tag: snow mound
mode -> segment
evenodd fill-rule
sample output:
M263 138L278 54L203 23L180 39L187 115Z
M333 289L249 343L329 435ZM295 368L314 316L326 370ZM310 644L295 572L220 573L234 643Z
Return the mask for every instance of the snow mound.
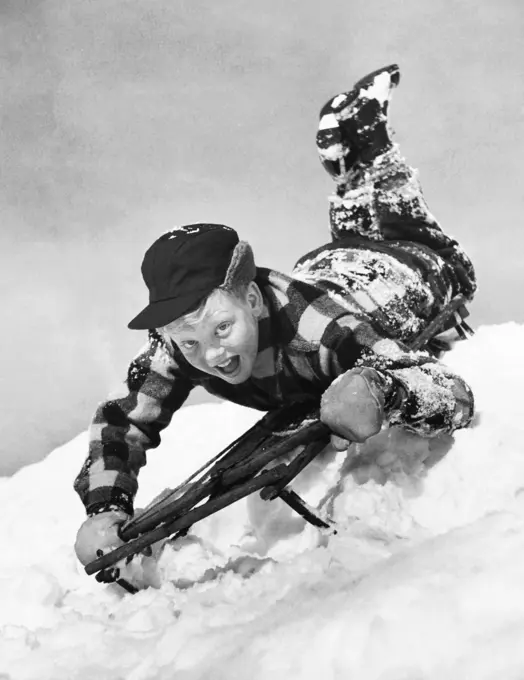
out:
M458 344L445 361L468 380L476 396L478 413L473 428L436 440L424 440L393 429L356 450L356 466L343 453L327 452L296 480L296 491L337 521L337 535L324 535L307 525L278 500L267 504L255 497L239 503L197 525L192 540L166 549L159 563L163 587L128 595L115 586L101 586L76 563L72 546L84 513L71 484L83 461L87 444L85 432L44 460L0 481L0 540L3 548L0 566L0 680L92 680L238 679L345 677L388 680L521 678L524 661L524 649L520 643L524 630L524 451L520 391L524 376L524 326L512 323L480 329L472 340ZM144 505L168 484L173 487L258 419L261 414L231 404L189 406L177 413L158 450L149 453L149 464L143 472L137 505ZM267 560L249 579L229 570L210 581L205 575L247 552Z

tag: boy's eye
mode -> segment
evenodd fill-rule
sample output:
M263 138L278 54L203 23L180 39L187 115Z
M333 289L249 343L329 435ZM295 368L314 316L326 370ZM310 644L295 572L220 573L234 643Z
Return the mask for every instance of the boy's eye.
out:
M231 326L231 322L221 322L217 327L217 331L219 334L223 334L227 332L229 330Z
M196 340L181 340L180 345L185 349L191 350L192 349L196 346L197 342Z

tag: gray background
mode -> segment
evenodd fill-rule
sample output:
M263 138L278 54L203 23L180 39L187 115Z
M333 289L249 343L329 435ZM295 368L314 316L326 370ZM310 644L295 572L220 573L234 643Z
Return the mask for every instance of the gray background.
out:
M318 110L325 100L372 69L398 61L403 77L392 104L392 121L405 156L419 171L430 207L448 231L459 238L476 263L481 287L470 318L474 325L524 319L522 301L522 165L524 104L523 67L524 4L519 0L323 0L263 0L0 0L1 223L0 307L2 311L1 362L0 474L7 474L26 463L38 459L85 428L96 405L123 377L127 362L141 346L145 335L127 330L126 323L147 301L139 269L144 251L158 235L176 224L206 220L229 223L254 245L258 264L288 270L299 255L327 240L327 195L333 186L317 160L314 142Z

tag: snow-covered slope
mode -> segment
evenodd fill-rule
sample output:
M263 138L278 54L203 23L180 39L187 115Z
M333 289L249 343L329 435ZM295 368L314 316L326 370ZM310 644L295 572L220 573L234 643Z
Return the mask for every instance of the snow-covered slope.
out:
M431 443L392 430L360 451L362 465L336 485L345 456L327 455L308 469L296 487L312 504L324 500L324 506L338 522L338 534L327 538L304 524L276 502L267 505L257 499L240 503L198 525L198 541L165 552L158 567L164 585L132 596L87 577L74 558L72 546L84 512L70 485L85 456L86 434L82 434L44 460L0 482L0 679L144 680L342 678L389 680L521 678L524 671L524 470L524 414L521 404L521 386L524 381L524 326L511 324L481 328L472 340L458 345L446 360L471 383L477 398L478 417L473 428ZM142 475L138 505L146 503L167 485L175 485L261 416L231 404L190 406L178 413ZM182 589L180 579L195 580L247 548L273 559L247 580L234 572ZM335 493L327 499L326 492L335 483Z

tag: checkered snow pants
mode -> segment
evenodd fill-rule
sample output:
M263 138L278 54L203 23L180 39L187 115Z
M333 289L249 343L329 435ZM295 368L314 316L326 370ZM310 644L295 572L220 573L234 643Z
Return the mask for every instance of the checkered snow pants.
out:
M330 197L330 218L332 242L300 258L292 272L293 276L324 287L344 302L353 313L368 316L378 330L385 335L408 343L421 333L454 296L462 293L469 302L477 288L473 265L457 242L445 234L427 207L415 170L409 167L401 156L397 144L362 170L362 175ZM462 307L443 330L459 325L468 312Z

